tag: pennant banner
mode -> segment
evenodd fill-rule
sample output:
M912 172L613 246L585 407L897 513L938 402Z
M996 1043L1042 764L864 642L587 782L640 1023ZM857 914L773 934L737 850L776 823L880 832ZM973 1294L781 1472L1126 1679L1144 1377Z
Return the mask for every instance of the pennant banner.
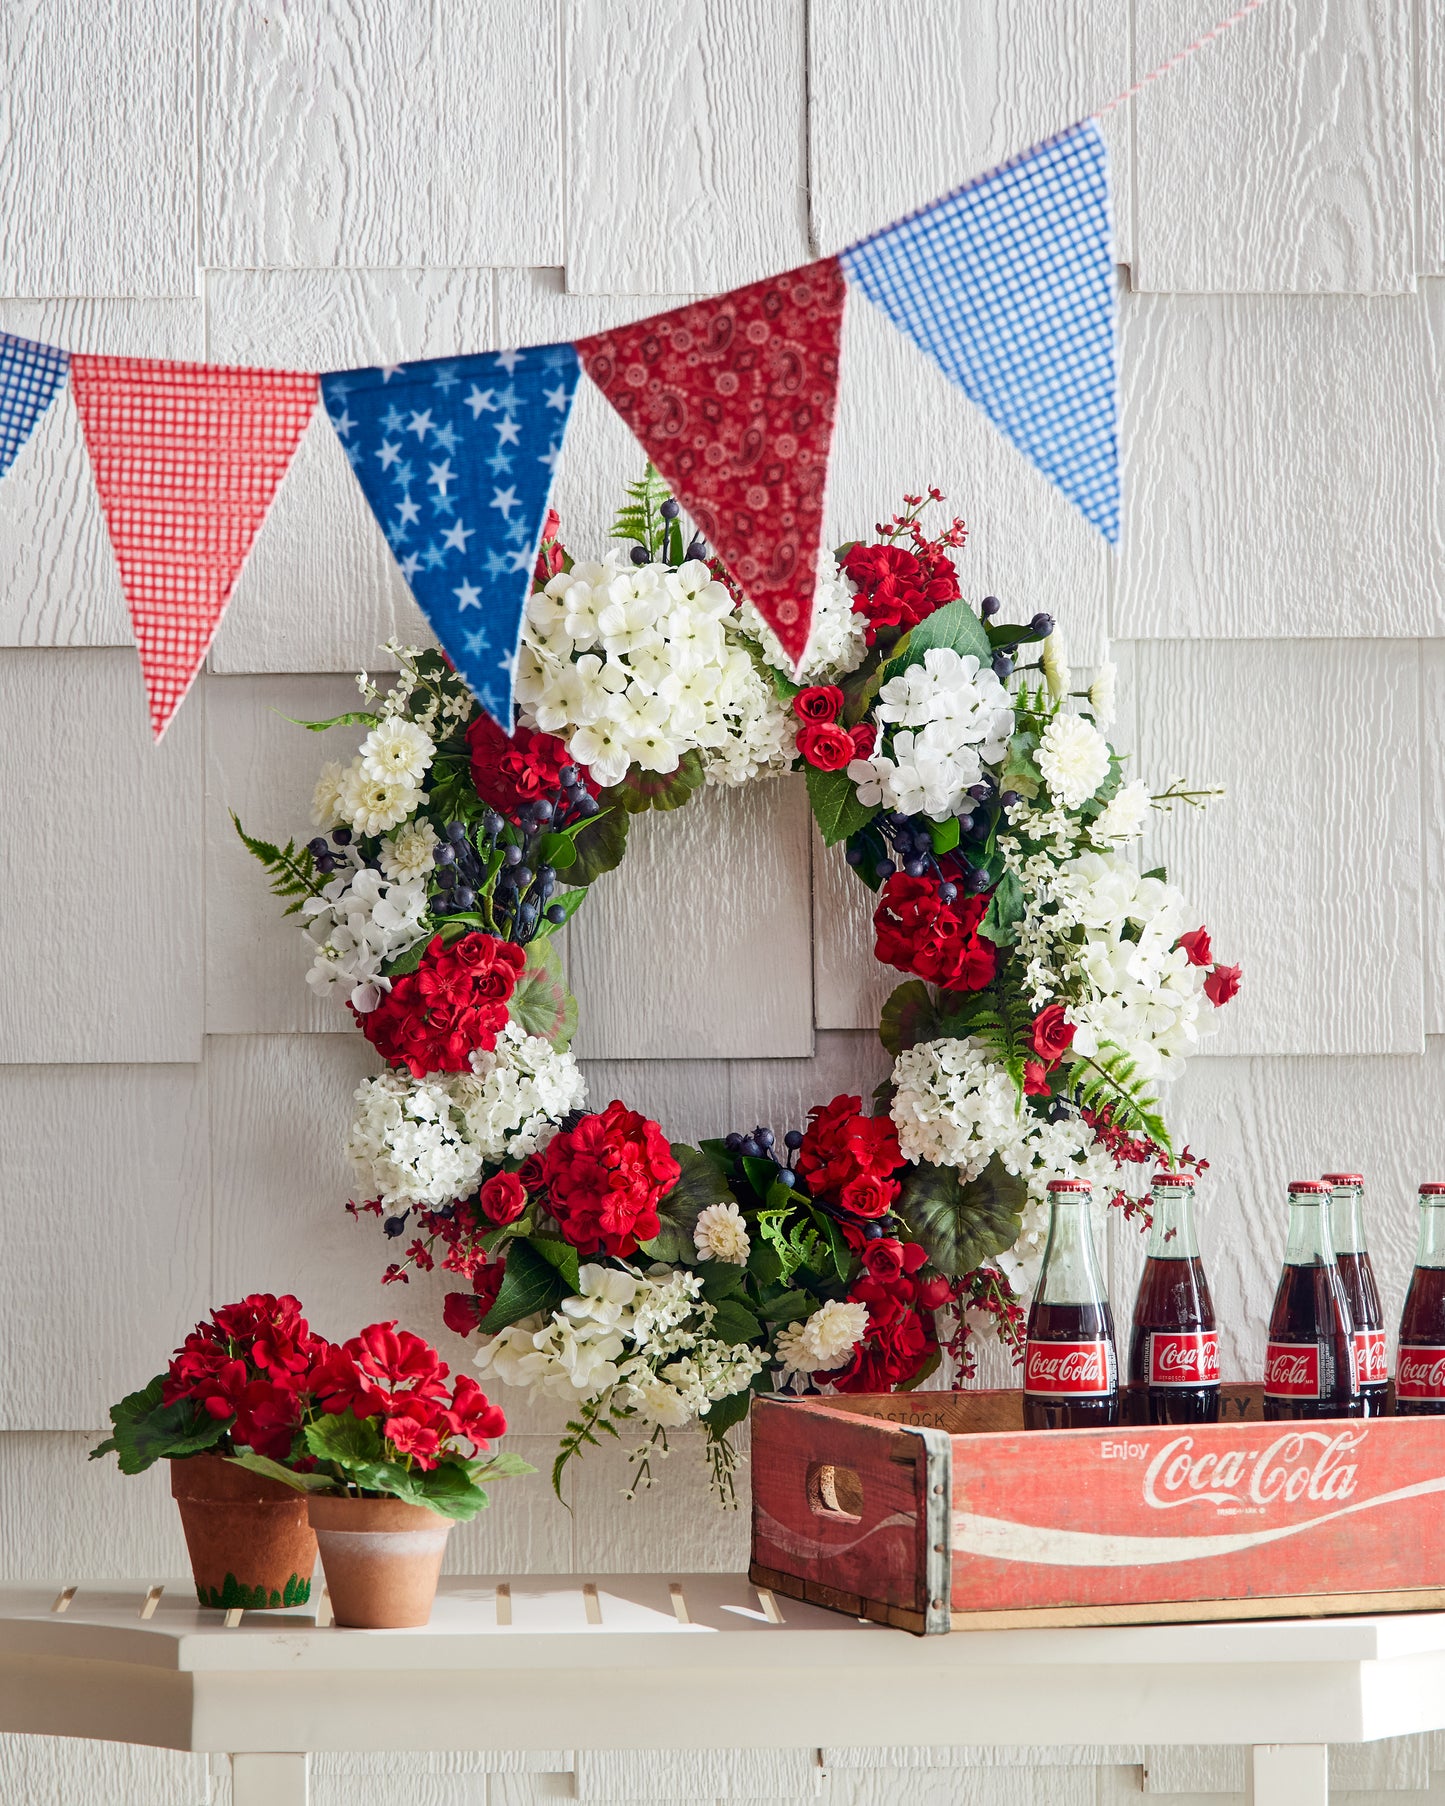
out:
M1087 120L840 255L847 278L923 349L1013 443L1078 507L1111 544L1119 533L1114 271L1111 244L1106 148L1096 122Z
M321 377L325 405L359 482L421 609L456 667L484 708L510 734L512 727L512 689L522 616L531 587L531 574L579 372L577 354L570 344L555 345L335 373Z
M832 258L576 343L585 369L633 432L712 547L796 662L808 641L839 372L840 337L846 289L837 261Z
M77 354L70 360L74 392L95 479L130 612L149 698L153 732L159 740L205 658L249 550L316 404L315 375Z
M7 472L38 420L65 382L69 361L66 351L0 332L0 478Z

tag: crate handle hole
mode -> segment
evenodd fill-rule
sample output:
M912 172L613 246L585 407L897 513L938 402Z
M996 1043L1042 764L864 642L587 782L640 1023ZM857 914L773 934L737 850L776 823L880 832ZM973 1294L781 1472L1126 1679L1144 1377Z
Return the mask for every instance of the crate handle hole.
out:
M808 1500L814 1515L842 1522L857 1523L861 1521L863 1509L863 1487L857 1472L849 1467L833 1464L817 1464L809 1469L807 1484Z

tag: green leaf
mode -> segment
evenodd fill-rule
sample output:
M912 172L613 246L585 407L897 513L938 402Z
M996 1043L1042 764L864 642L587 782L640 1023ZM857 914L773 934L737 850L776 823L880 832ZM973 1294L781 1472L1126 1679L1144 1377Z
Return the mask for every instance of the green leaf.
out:
M621 782L605 795L620 802L628 812L635 814L649 810L670 811L684 805L704 782L705 770L701 754L696 748L690 748L681 758L676 768L670 773L649 772L634 764Z
M471 1464L468 1470L473 1481L479 1483L487 1480L530 1475L538 1471L535 1466L512 1451L499 1451L488 1458Z
M790 1290L759 1306L759 1315L768 1322L792 1322L810 1316L817 1302L808 1294L798 1290Z
M350 1409L337 1414L324 1416L305 1425L303 1435L308 1451L318 1459L331 1462L345 1470L363 1464L379 1462L383 1452L382 1438L376 1420L358 1419Z
M560 1051L569 1046L578 1021L578 1006L566 983L559 957L551 939L537 936L527 945L525 966L508 1005L510 1015L527 1033L545 1039Z
M812 811L826 845L832 846L859 832L880 812L878 806L868 806L859 801L856 787L844 771L825 772L809 766L806 771L806 783Z
M748 1268L734 1263L715 1261L696 1261L693 1268L702 1282L702 1296L704 1301L715 1305L741 1292L747 1276Z
M548 864L560 871L573 865L578 859L572 833L550 833L541 838L538 848L540 862ZM577 824L580 829L586 822Z
M1030 800L1036 799L1043 784L1042 776L1032 757L1039 744L1039 735L1029 728L1016 732L1010 740L1004 764L998 780L1000 792L1013 791Z
M745 1388L738 1392L727 1395L711 1404L702 1420L704 1426L711 1437L717 1438L723 1435L747 1416L750 1407L752 1395L750 1389Z
M890 993L880 1013L879 1038L885 1050L896 1059L902 1052L918 1044L939 1038L942 1033L939 1012L932 995L922 980L913 979L899 985Z
M978 931L998 946L1011 946L1017 939L1015 929L1025 912L1025 903L1022 885L1013 873L1005 871L1000 877L993 891L988 909Z
M960 825L957 817L950 817L942 822L927 821L934 855L942 855L953 850L958 846L960 838Z
M470 1521L489 1505L489 1500L486 1493L477 1483L469 1464L452 1461L439 1463L436 1468L419 1473L415 1469L409 1478L421 1480L414 1494L416 1501L442 1516L460 1522Z
M535 938L542 939L554 934L575 914L588 894L584 887L555 892L549 900L548 909L560 907L564 912L562 920L554 923L544 915L538 924Z
M415 973L418 969L433 936L427 932L409 947L384 963L384 971L387 977L394 977ZM454 925L449 921L449 927Z
M322 1473L298 1471L248 1449L241 1449L234 1455L227 1458L232 1464L281 1483L299 1492L323 1492L335 1488L336 1482L332 1477Z
M661 1228L658 1236L644 1244L644 1251L654 1258L671 1263L695 1263L694 1229L701 1212L712 1204L734 1202L733 1193L712 1159L699 1149L685 1144L672 1144L671 1151L681 1169L679 1180L657 1205Z
M847 837L848 853L857 855L857 862L850 861L850 867L858 878L876 893L881 890L883 880L878 876L877 867L883 860L891 858L891 850L879 830L875 820Z
M1031 626L990 622L985 627L991 646L995 649L1012 647L1018 645L1036 643L1048 637L1047 634L1037 632Z
M956 1169L921 1163L905 1174L897 1210L939 1271L952 1277L968 1272L1012 1244L1019 1232L1026 1195L1025 1180L1008 1173L996 1156L976 1179L962 1184Z
M960 599L940 608L913 627L907 637L906 648L891 661L885 672L885 680L902 670L922 662L925 652L936 647L950 648L963 655L973 654L983 666L990 662L993 652L989 637L980 619L967 601Z
M628 831L628 814L623 806L613 806L588 819L573 839L576 858L568 870L568 883L574 886L586 886L621 863L626 851Z
M804 686L795 683L774 667L767 667L774 691L778 698L784 702L790 703Z
M736 1299L728 1298L718 1305L711 1332L721 1341L735 1345L752 1343L762 1336L762 1326L757 1317Z
M850 1275L853 1264L853 1256L839 1223L824 1211L817 1210L812 1213L812 1219L819 1237L819 1248L826 1248L832 1272L840 1282L846 1282ZM825 1270L814 1267L824 1279L828 1276Z
M535 1236L528 1239L527 1246L550 1265L560 1277L569 1295L576 1295L580 1289L580 1264L578 1252L571 1244L554 1237Z
M180 1400L168 1405L160 1402L165 1376L157 1376L141 1391L128 1395L110 1409L113 1433L91 1452L92 1459L114 1451L121 1471L129 1475L141 1474L160 1459L184 1457L214 1448L228 1431L234 1419L213 1417L191 1400Z
M777 1180L779 1168L773 1160L761 1155L748 1156L742 1155L741 1164L748 1182L760 1199L767 1200Z
M351 711L326 720L316 721L298 719L286 716L281 711L272 709L283 719L314 733L320 733L341 725L364 725L373 729L382 718L376 713L365 711Z
M553 1309L569 1292L557 1267L544 1255L538 1252L533 1241L519 1238L510 1243L502 1283L496 1300L480 1325L482 1332L493 1333L535 1313Z

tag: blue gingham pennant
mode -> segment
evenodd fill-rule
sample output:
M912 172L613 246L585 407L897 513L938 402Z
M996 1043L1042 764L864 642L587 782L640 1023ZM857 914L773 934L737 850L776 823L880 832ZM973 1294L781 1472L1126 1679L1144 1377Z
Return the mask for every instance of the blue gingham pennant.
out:
M846 276L928 355L1113 544L1119 533L1114 269L1112 260L1106 147L1096 123L1088 119L840 254Z
M66 351L0 332L0 478L8 470L39 419L67 378L69 360Z
M553 478L578 380L579 362L571 343L323 374L321 384L327 412L360 484L419 605L453 664L487 712L510 734L512 727L512 690L522 617Z

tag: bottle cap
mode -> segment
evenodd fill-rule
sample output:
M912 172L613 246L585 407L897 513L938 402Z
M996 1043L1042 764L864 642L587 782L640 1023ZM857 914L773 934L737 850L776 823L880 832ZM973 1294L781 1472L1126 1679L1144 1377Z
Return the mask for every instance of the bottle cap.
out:
M1300 1195L1315 1195L1328 1193L1331 1189L1329 1185L1320 1180L1303 1180L1289 1182L1288 1191L1291 1196Z
M1433 1182L1424 1182L1419 1187L1419 1194L1423 1196L1440 1196L1445 1195L1445 1183Z
M1069 1193L1090 1194L1093 1188L1090 1181L1080 1178L1059 1178L1048 1181L1047 1190L1050 1194L1061 1193Z
M1192 1175L1180 1172L1158 1170L1152 1174L1150 1182L1151 1187L1168 1186L1193 1190L1197 1181Z
M1322 1175L1322 1181L1334 1187L1362 1187L1364 1183L1363 1175L1357 1173L1335 1172L1327 1172Z

